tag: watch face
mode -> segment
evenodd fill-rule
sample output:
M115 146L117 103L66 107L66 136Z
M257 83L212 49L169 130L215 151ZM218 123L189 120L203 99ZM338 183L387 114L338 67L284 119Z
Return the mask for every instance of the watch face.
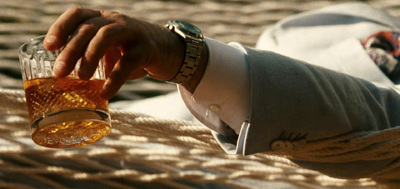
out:
M180 30L186 33L191 33L197 35L202 35L202 33L200 29L193 25L187 22L178 20L176 20L171 23Z

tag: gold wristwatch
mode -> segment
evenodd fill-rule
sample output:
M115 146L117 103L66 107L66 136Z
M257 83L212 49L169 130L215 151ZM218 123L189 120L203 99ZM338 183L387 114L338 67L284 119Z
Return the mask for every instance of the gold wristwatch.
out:
M186 43L185 54L184 60L181 67L176 76L169 81L174 83L181 84L189 80L196 70L198 65L199 65L201 53L204 46L204 38L202 33L200 29L193 25L187 22L178 20L170 20L165 26L166 28L175 33L183 39Z

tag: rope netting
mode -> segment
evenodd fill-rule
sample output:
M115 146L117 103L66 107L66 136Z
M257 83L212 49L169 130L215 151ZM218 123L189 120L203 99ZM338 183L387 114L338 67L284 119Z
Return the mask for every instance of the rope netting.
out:
M275 154L259 154L247 156L227 154L219 147L208 128L193 122L161 119L138 113L111 110L113 130L105 139L94 144L72 149L51 149L38 146L33 143L29 135L28 115L23 92L17 50L21 44L36 36L45 34L51 23L66 9L73 6L113 10L153 22L162 24L171 19L185 19L200 27L207 36L224 42L236 41L249 46L254 46L261 32L283 18L297 13L330 5L350 1L346 0L323 1L319 0L203 0L120 0L116 1L98 0L41 0L37 1L25 0L0 1L0 81L0 166L0 188L375 188L379 186L372 179L338 179L329 177L314 171L300 168L284 157L286 152L275 152ZM307 143L307 150L298 150L292 158L316 161L341 162L361 157L351 153L365 151L363 158L378 159L397 157L399 153L397 137L399 132L394 130L389 138L381 138L381 133L363 133ZM153 80L145 79L130 82L124 86L117 96L123 99L135 100L176 90L174 86L161 84ZM391 0L362 0L372 5L385 9L395 15L400 15L400 2ZM391 166L374 174L378 174L399 166L395 161ZM327 150L322 147L329 143L334 149ZM380 143L380 148L369 147ZM335 155L338 151L343 152L340 157ZM296 147L304 146L301 142ZM392 149L390 154L387 149Z
M111 110L113 128L111 133L104 139L96 143L78 148L66 149L53 149L37 146L30 140L28 117L23 91L0 89L0 187L19 188L51 187L60 188L77 188L87 185L108 188L156 188L160 186L164 188L191 188L223 186L229 188L254 188L254 186L268 186L298 188L319 188L326 187L367 188L376 186L375 182L369 179L357 179L349 180L332 178L313 171L300 168L283 157L261 154L247 156L237 155L229 155L222 151L206 127L192 122L154 118L138 113Z

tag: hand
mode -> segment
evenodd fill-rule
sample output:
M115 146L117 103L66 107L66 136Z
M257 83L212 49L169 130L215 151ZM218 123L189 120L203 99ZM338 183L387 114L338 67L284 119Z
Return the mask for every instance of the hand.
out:
M104 85L101 93L102 97L108 99L115 95L126 80L141 78L147 75L160 80L170 80L176 75L183 61L185 46L183 41L175 34L160 26L126 16L116 12L75 8L71 8L62 14L50 28L45 38L44 47L49 50L55 50L63 48L56 61L54 68L55 75L58 77L65 77L74 69L77 61L81 58L81 65L78 71L78 76L82 79L90 79L98 65L99 60L104 56L107 80ZM196 86L198 82L194 82Z

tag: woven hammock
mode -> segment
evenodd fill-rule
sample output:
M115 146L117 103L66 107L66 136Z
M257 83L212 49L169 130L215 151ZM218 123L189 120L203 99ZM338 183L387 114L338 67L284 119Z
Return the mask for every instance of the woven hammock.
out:
M207 36L223 42L236 41L249 46L254 46L261 32L281 19L293 14L351 0L334 0L330 1L316 0L182 0L118 0L113 1L101 0L7 0L0 0L0 175L0 188L229 188L375 188L379 185L371 179L339 179L326 176L315 171L300 168L287 159L287 153L259 154L247 156L237 155L229 155L222 151L206 127L193 122L161 119L138 113L111 110L113 130L108 137L94 144L72 149L51 149L38 146L33 143L29 135L28 115L24 98L17 54L17 48L23 43L36 36L45 34L51 23L66 9L73 6L112 10L160 24L164 23L169 19L185 19L200 27ZM397 157L400 152L393 150L388 153L388 149L398 149L399 130L388 130L391 134L389 138L382 138L382 133L359 133L307 144L308 151L299 151L289 158L317 161L332 162L355 161L362 157L370 160ZM127 83L121 90L114 101L121 99L137 100L172 91L176 88L147 79ZM359 0L384 9L395 15L400 15L400 2L391 0ZM376 172L375 175L397 167L399 163L394 162L391 166ZM325 151L323 145L335 146L337 151ZM369 149L368 146L380 143L380 148ZM338 151L347 151L340 156L334 156ZM364 155L351 154L355 150ZM345 143L352 137L351 145Z
M96 143L82 147L69 149L53 149L37 146L30 140L28 115L23 91L0 89L0 188L78 188L86 186L105 188L191 188L223 186L227 188L253 188L258 185L262 188L270 187L303 188L341 187L349 188L370 187L376 186L375 182L369 179L357 179L351 180L337 179L325 176L317 172L304 169L298 167L285 158L277 155L260 154L247 156L237 155L229 155L222 151L212 136L208 128L188 121L170 120L156 118L136 113L111 110L113 128L111 133L104 139Z

